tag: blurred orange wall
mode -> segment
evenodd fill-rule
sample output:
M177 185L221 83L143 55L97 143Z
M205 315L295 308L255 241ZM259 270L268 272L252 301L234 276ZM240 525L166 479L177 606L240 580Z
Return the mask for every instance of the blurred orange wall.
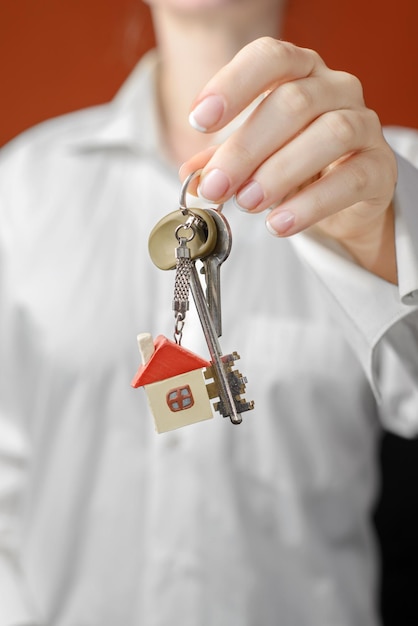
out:
M24 129L46 118L110 99L136 62L154 41L148 8L139 0L0 0L0 71L1 89L0 146ZM399 0L395 3L382 0L289 0L290 5L284 31L284 38L315 49L321 54L329 66L353 72L362 79L368 105L377 110L384 124L396 123L418 127L418 87L417 83L418 51L418 2L414 0Z

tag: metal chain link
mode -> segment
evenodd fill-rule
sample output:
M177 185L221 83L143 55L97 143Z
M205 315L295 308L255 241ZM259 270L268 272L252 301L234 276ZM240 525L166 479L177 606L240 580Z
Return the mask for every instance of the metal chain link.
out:
M175 313L174 339L178 345L181 345L182 335L186 314L189 308L190 276L191 274L193 261L190 257L190 251L187 245L187 239L183 237L179 237L179 245L176 251L176 267L173 302L173 309Z
M190 287L190 278L192 262L191 258L178 258L176 265L176 272L174 290L174 301L176 306L181 305L185 302L188 302L189 291Z
M187 188L192 179L198 176L201 170L191 174L183 184L180 195L179 209L184 216L187 217L186 221L178 226L175 231L175 235L179 243L176 252L176 269L173 302L173 308L175 316L174 335L174 340L180 346L185 322L186 314L189 308L190 279L193 263L187 243L193 239L197 228L205 222L186 206L186 198ZM180 235L180 231L184 231L183 236L188 230L189 236L185 237Z

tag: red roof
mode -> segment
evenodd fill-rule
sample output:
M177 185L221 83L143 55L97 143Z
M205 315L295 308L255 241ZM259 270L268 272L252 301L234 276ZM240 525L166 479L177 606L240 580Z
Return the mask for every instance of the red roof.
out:
M148 362L140 366L131 384L135 388L156 382L188 372L210 366L210 362L205 360L197 355L163 336L159 335L154 341L155 350Z

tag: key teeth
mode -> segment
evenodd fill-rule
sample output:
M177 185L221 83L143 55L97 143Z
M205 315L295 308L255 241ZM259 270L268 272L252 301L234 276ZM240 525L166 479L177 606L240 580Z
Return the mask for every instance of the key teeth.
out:
M235 351L233 353L225 355L222 356L221 359L224 364L227 368L232 368L234 364L235 361L240 359L240 355Z
M219 397L217 387L215 382L210 383L206 384L207 392L210 399L212 400Z
M241 357L235 352L221 357L224 364L237 413L245 412L254 409L254 401L247 401L240 396L245 393L246 389L247 378L245 377L237 370L232 369L235 361ZM207 390L210 399L220 398L216 382L214 381L206 384ZM231 417L226 410L222 401L218 400L214 405L214 409L220 413L224 417ZM204 372L204 376L206 380L214 379L213 368L209 366Z
M207 380L213 379L214 378L212 366L209 366L203 371L204 377ZM209 386L208 384L207 386Z
M235 400L235 404L238 414L254 409L254 401L250 401L248 402L244 399L238 399L240 400ZM221 401L214 403L214 409L220 413L224 417L230 417L229 413L224 410L223 404Z

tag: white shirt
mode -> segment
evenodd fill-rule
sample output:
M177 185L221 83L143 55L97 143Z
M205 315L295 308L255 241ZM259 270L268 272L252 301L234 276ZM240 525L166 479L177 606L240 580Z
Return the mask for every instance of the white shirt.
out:
M155 269L147 253L147 237L159 218L178 207L179 180L163 157L154 104L154 56L146 56L112 103L48 121L24 134L1 151L0 174L0 625L97 626L376 626L376 553L369 517L378 486L376 447L382 425L407 436L418 432L418 406L417 219L418 174L401 156L397 199L397 245L401 290L363 271L338 251L304 235L281 241L268 234L262 219L226 207L234 238L232 253L222 269L223 350L240 352L239 370L248 378L246 397L257 404L238 427L220 417L163 435L156 435L143 390L129 387L140 361L135 339L139 331L172 336L174 273ZM192 309L187 316L183 345L206 357L207 351L198 319ZM389 140L408 158L418 160L418 134L392 128Z

